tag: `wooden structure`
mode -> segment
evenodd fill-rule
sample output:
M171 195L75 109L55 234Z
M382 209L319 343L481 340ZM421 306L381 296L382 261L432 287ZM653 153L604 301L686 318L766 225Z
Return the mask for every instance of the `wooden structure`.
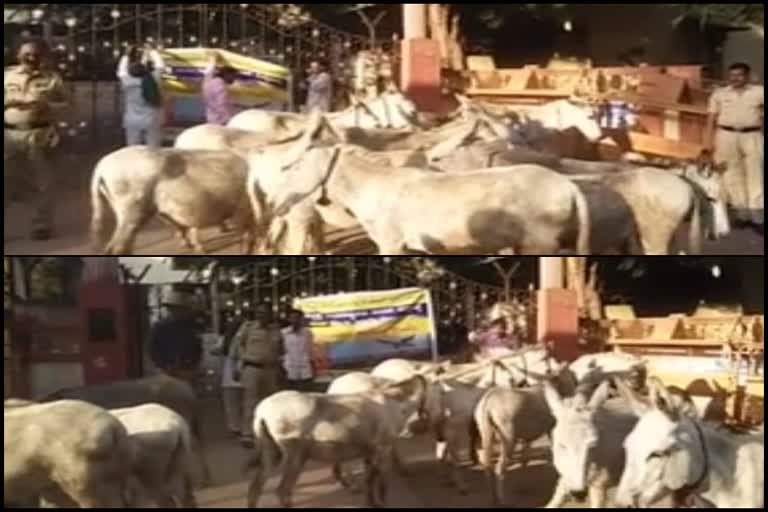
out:
M686 389L694 395L715 398L720 394L727 394L728 414L738 422L750 425L763 423L764 379L764 316L729 315L700 317L671 316L666 318L616 319L611 321L611 337L608 344L616 349L639 355L649 361L650 373L659 377L668 385L674 385Z
M625 100L636 107L637 127L628 134L633 152L679 159L697 158L703 149L709 92L703 79L701 66L592 67L590 63L554 61L548 67L528 66L518 69L497 69L491 57L470 57L466 95L509 106L539 105L546 102L575 96L592 99L602 98L608 95ZM604 151L610 155L610 147Z

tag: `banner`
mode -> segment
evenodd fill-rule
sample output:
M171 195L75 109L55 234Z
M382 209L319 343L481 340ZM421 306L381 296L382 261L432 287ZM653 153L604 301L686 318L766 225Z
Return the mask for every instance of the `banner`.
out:
M205 69L210 61L210 49L201 48L191 49L168 49L161 52L167 70L163 77L162 87L169 111L169 125L174 126L199 124L205 121L202 93L202 84ZM236 68L239 73L236 83L230 88L239 109L262 108L273 110L283 110L290 104L291 88L291 72L288 68L260 60L222 50L215 50L221 56L222 64Z
M393 357L408 358L437 355L437 340L430 291L416 288L377 292L360 292L295 300L294 306L306 314L315 338L316 350L316 360L322 368L335 368L371 364Z

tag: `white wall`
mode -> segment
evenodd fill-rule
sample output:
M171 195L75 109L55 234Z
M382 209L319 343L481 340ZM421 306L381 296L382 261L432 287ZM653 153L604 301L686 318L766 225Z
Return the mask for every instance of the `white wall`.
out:
M753 68L755 79L764 84L764 34L756 30L735 32L730 34L724 48L723 58L725 69L734 62L742 61L748 63Z
M59 390L75 387L80 387L84 385L84 371L82 363L32 363L29 367L29 376L30 394L33 399L38 399Z

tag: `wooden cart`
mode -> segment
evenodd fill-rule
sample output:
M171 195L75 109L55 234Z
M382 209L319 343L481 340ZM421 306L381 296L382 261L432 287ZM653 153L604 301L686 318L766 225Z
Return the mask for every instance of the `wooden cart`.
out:
M665 384L677 386L687 390L706 404L708 399L721 399L726 405L729 418L739 424L752 425L763 423L764 379L763 316L735 316L705 318L677 316L665 318L648 318L612 321L612 334L608 344L616 349L641 356L649 362L650 374L659 377Z

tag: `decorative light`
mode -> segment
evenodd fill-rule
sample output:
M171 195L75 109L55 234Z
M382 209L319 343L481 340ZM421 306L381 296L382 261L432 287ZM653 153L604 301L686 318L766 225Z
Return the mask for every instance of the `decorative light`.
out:
M456 290L458 285L455 281L451 281L449 285L450 289L452 290Z
M111 46L111 42L109 41L104 41L103 43L103 47L106 48L110 48Z
M43 9L37 8L32 11L32 16L35 20L39 20L43 17L45 13Z
M78 47L77 51L80 53L84 53L86 50L85 46L82 45Z
M244 10L248 8L249 5L247 4L239 4L240 8Z
M276 267L274 267L270 269L270 274L273 276L278 276L279 274L280 273L278 268Z
M568 32L572 32L573 30L573 22L570 20L568 20L564 22L563 27L564 31Z
M114 58L119 58L121 54L121 52L120 51L116 49L117 50L113 50L113 54Z
M74 53L70 53L68 56L68 60L71 62L74 62L76 59L76 55Z
M213 37L211 40L212 43L214 44L218 44L219 38L217 37Z
M193 35L194 36L190 36L189 39L190 42L193 43L197 42L197 37Z
M719 279L722 275L722 270L720 266L716 265L712 267L711 271L714 278Z
M308 259L310 263L310 264L314 264L317 258L314 256L309 256Z
M383 262L386 264L390 264L392 260L392 258L387 256L383 258Z
M312 32L312 37L314 37L316 38L320 36L320 32L319 29L315 28Z
M119 17L120 19L121 14L119 10L117 9L113 9L110 13L111 18L115 19L116 21Z
M65 25L69 28L74 28L77 24L77 19L71 16L65 19Z

